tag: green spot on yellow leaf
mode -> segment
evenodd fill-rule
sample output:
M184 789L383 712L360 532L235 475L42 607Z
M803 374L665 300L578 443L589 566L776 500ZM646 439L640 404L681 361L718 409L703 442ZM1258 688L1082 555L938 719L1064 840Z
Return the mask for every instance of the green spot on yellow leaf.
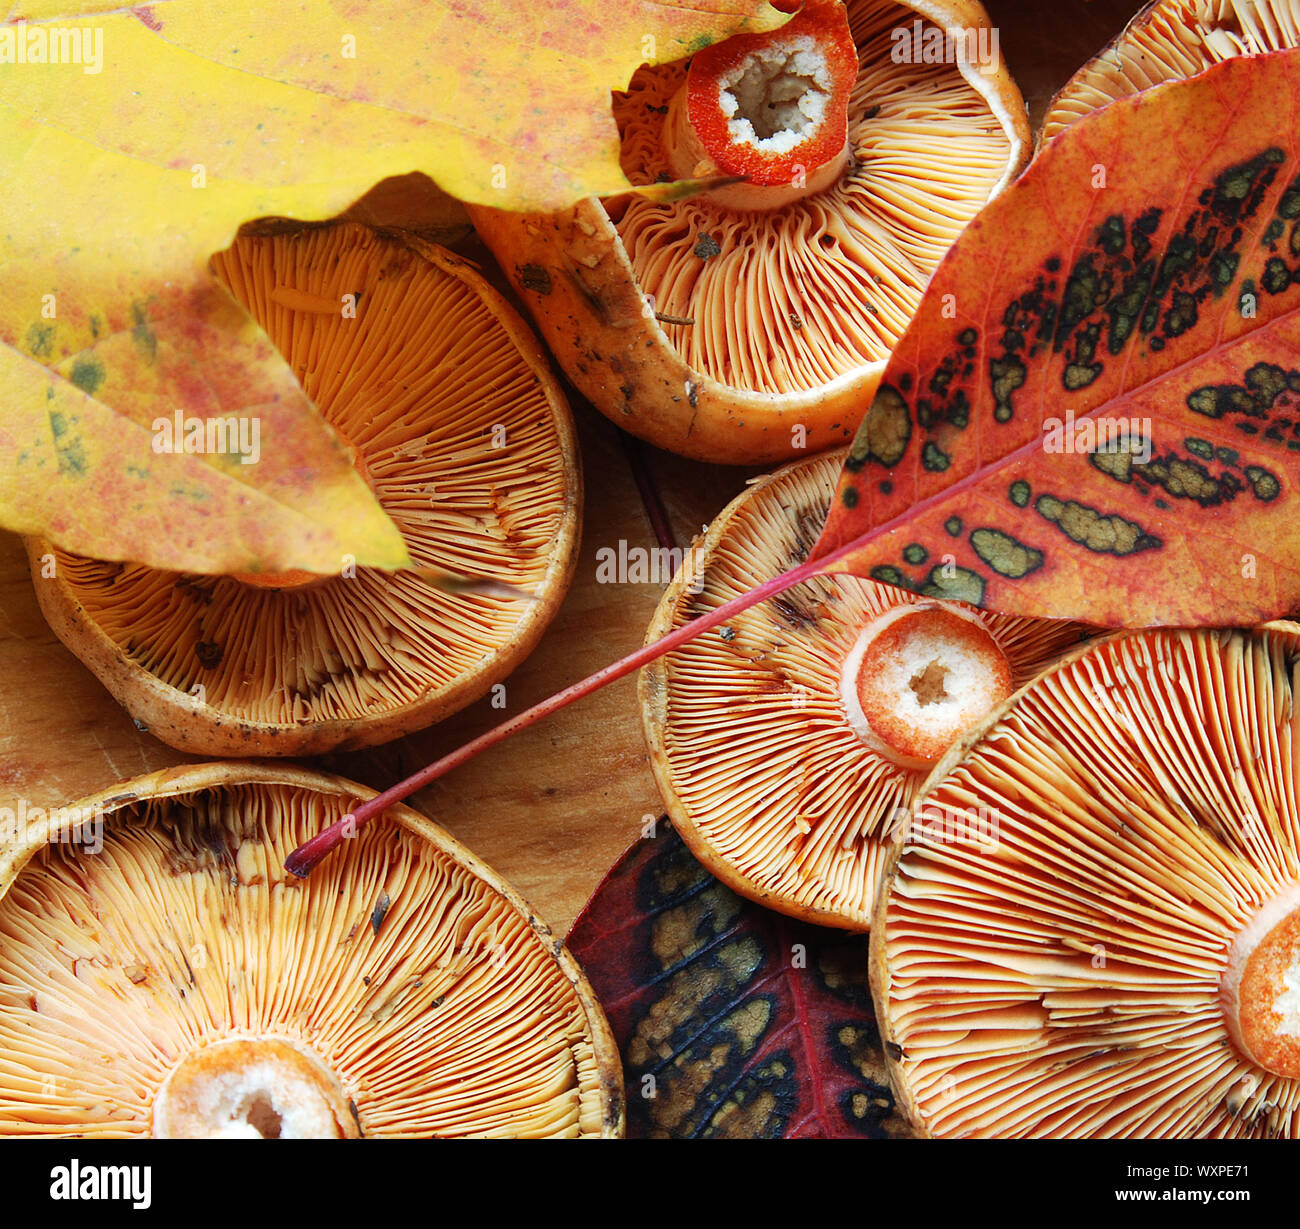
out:
M36 358L47 359L52 355L56 332L55 326L50 323L41 322L32 324L28 330L26 337L27 350Z
M78 358L73 365L69 377L72 383L88 395L94 396L103 382L106 376L103 366L96 358Z

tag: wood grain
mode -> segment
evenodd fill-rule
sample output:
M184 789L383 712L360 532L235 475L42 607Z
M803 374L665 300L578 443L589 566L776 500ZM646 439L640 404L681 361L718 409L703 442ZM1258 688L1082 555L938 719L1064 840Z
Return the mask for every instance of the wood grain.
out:
M609 867L638 833L644 815L661 810L642 739L634 681L628 678L517 737L411 800L517 886L558 933L563 934ZM56 641L39 615L20 542L0 533L0 806L60 806L127 778L188 759L140 730L81 664ZM601 547L657 546L615 428L584 405L576 405L588 482L584 542L574 588L538 649L508 682L504 711L484 700L437 727L371 751L323 757L316 764L375 787L383 787L491 725L638 646L661 591L658 585L597 584L597 552ZM1000 32L1001 47L1027 96L1035 121L1070 73L1120 29L1138 6L1117 0L989 0L988 9ZM647 448L644 460L681 545L740 491L751 472L689 462ZM488 263L481 248L469 253Z

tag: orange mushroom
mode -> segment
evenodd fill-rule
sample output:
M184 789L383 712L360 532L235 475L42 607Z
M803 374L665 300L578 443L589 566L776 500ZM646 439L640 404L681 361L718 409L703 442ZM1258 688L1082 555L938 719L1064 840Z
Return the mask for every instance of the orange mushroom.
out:
M642 710L651 760L664 802L685 842L712 873L741 895L797 918L860 931L867 928L888 845L933 762L1010 694L1085 634L1080 624L1006 617L944 600L942 563L922 593L871 580L824 576L793 588L655 662L641 673ZM829 506L845 455L842 450L788 466L754 484L709 525L666 592L646 638L652 641L806 558Z
M514 890L426 818L402 806L388 810L389 822L358 833L347 854L307 882L283 871L284 856L306 835L374 792L342 780L286 767L226 762L175 769L128 782L70 807L0 850L0 1137L108 1138L598 1137L623 1133L622 1083L618 1053L603 1014L577 964Z
M564 597L576 562L581 498L578 450L567 405L528 326L465 262L428 242L350 224L247 227L232 248L213 259L216 271L279 346L326 420L354 448L357 467L399 528L418 567L502 582L514 591L455 593L434 587L414 573L392 574L344 565L333 578L297 572L234 576L199 576L79 558L34 539L27 542L38 600L54 631L95 673L137 721L173 747L205 754L299 755L375 744L433 723L480 697L531 651Z
M1039 678L936 767L896 845L879 896L871 934L871 980L895 1091L914 1126L933 1136L1300 1138L1300 742L1300 624L1278 623L1247 631L1151 631L1090 644Z
M1233 56L1262 53L1300 45L1300 4L1295 0L1153 0L1138 13L1119 36L1078 71L1052 101L1039 136L1042 144L1095 108L1162 83L1189 77Z
M742 35L678 63L642 67L615 101L624 169L633 184L716 174L741 179L688 199L665 201L632 194L607 203L590 199L559 213L527 215L472 208L474 224L520 292L566 374L596 407L632 434L685 456L728 463L769 463L849 442L895 344L909 322L932 271L969 219L1020 171L1031 142L1022 98L1000 62L984 9L969 0L809 0L788 25L767 35Z

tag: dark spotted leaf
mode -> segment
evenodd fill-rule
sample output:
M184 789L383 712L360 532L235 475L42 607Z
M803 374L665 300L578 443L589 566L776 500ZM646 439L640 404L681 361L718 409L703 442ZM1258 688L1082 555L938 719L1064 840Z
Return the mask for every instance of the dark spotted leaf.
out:
M656 835L638 842L610 873L573 927L567 944L584 967L610 1019L624 1062L630 1136L670 1138L885 1137L911 1133L893 1107L868 990L865 939L795 922L743 900L714 879L694 858L665 817L656 825Z
M1018 182L975 218L934 276L915 320L896 349L851 452L816 558L852 546L830 569L872 576L933 597L962 599L1008 613L1068 617L1111 626L1249 623L1300 607L1300 157L1289 100L1300 95L1300 52L1232 59L1189 81L1163 86L1088 115L1046 147Z

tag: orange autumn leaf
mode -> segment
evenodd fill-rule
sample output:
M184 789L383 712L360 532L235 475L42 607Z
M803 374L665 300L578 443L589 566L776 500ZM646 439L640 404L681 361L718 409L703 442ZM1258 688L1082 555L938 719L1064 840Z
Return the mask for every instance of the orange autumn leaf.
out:
M212 278L206 263L249 218L276 216L332 217L384 177L421 170L454 196L509 207L550 208L625 187L609 97L644 59L674 59L737 29L765 29L786 19L760 0L644 0L615 4L477 0L403 7L360 0L215 4L170 0L131 9L101 1L33 0L0 26L0 145L7 157L0 193L0 260L6 273L0 316L0 526L49 538L73 552L188 571L337 571L345 561L392 569L411 565L400 536L267 338ZM156 429L179 413L226 447L185 454ZM232 430L248 447L228 446Z
M1300 609L1300 155L1289 110L1276 102L1300 94L1298 52L1228 61L1189 81L1166 85L1087 116L1047 146L1019 181L975 218L933 278L919 312L896 350L852 449L814 558L844 552L828 569L867 575L937 598L957 598L1006 613L1074 618L1110 626L1245 624Z

